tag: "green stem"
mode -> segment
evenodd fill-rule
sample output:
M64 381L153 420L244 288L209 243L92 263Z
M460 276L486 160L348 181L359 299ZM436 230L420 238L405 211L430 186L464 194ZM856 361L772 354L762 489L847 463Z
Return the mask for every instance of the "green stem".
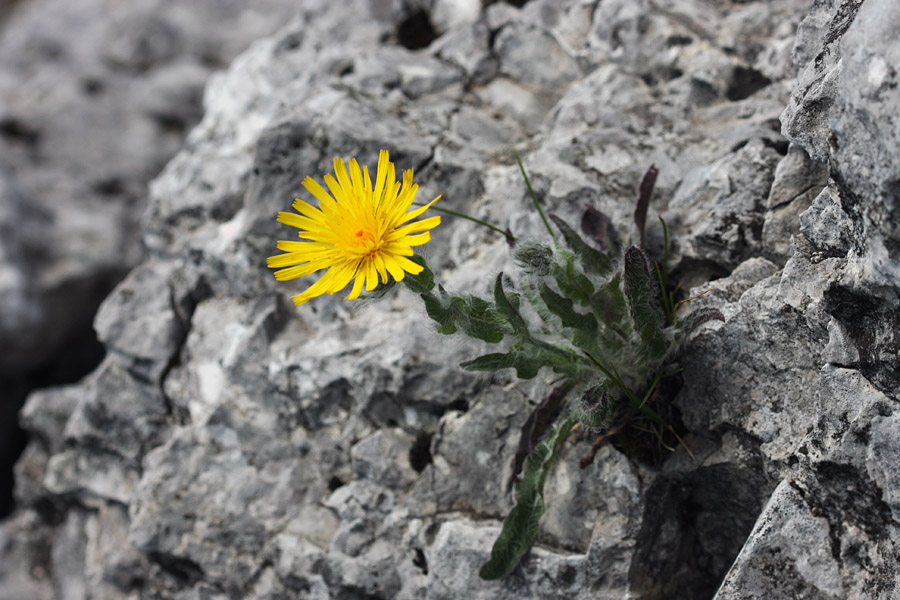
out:
M657 265L657 271L659 276L662 302L668 314L667 314L670 324L674 325L677 321L677 307L674 301L674 296L667 291L666 284L668 277L668 261L669 237L667 225L662 217L658 216L662 226L664 238L663 259L661 271Z
M542 220L552 239L555 241L556 237L550 226L541 206L533 189L528 176L525 170L523 163L519 154L515 148L513 150L519 167L524 179L531 198Z
M614 366L610 365L609 370L605 367L592 355L585 350L584 353L601 371L605 375L621 388L633 405L643 414L664 428L670 429L667 423L652 409L639 400L624 383Z
M660 289L660 301L666 314L667 323L674 325L676 320L674 304L673 304L671 296L666 289L665 278L658 263L654 263L658 277Z
M654 380L650 387L645 394L644 398L641 401L640 405L642 406L646 405L647 402L656 388L659 383L664 376L665 375L659 374Z
M433 206L429 209L431 210L466 219L490 229L503 235L508 239L515 242L516 238L512 234L493 225L464 213L436 206ZM412 203L417 206L424 206L425 204L417 202Z

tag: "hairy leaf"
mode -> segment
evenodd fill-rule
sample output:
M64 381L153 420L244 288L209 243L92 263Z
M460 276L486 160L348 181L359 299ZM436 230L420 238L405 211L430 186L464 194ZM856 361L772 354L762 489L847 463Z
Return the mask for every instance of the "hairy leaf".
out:
M573 415L568 415L559 422L528 457L523 475L517 486L516 493L517 503L505 520L500 535L493 545L490 558L482 567L479 572L480 577L487 580L498 579L508 575L518 564L521 559L534 543L538 534L538 522L545 509L543 494L544 483L554 461L570 432L578 421Z
M628 310L627 303L622 287L622 274L618 271L612 278L598 289L591 299L590 305L595 315L608 327L615 327L624 320Z
M517 264L527 273L539 276L544 276L549 273L551 264L553 260L553 253L551 248L545 244L538 242L525 242L518 246L513 253L513 257Z
M615 405L612 397L605 385L591 387L583 393L580 399L581 407L581 414L578 416L580 421L586 428L598 430L608 427L610 423Z
M542 366L553 366L544 361L541 354L524 352L519 348L514 348L506 353L492 353L480 356L472 360L461 363L462 368L472 371L495 371L506 368L515 368L518 379L530 379L536 376Z
M712 320L718 320L724 323L726 319L719 309L708 307L695 310L678 322L678 329L684 331L686 335L692 333L701 325Z
M554 291L542 281L539 285L539 290L540 296L549 310L561 319L563 326L581 330L589 333L593 333L597 331L597 322L594 316L590 313L582 314L574 310L573 303L570 299L560 295Z
M449 295L439 286L440 299L430 292L425 292L420 294L425 306L426 312L430 318L436 322L436 328L439 333L447 335L453 334L457 331L456 320L456 314L449 299Z
M474 296L458 296L447 293L442 286L438 286L440 298L429 291L420 294L425 306L426 312L436 323L438 332L444 334L452 334L460 330L469 336L490 343L496 343L502 340L505 334L503 320L490 302Z
M521 337L528 336L528 328L518 309L518 299L514 300L506 294L503 288L503 273L501 272L496 277L494 289L494 298L497 309L500 315L506 319L514 332Z
M578 362L577 357L570 352L561 349L555 346L530 337L527 348L527 357L536 361L542 366L546 366L552 369L554 372L568 376L574 376L578 370Z
M636 329L643 341L648 357L652 359L660 358L665 354L668 344L663 330L664 322L664 316L658 304L657 285L651 277L645 255L640 249L634 246L630 246L626 249L624 264L624 287L625 293Z
M480 356L472 360L461 363L462 368L473 371L495 371L506 368L511 368L516 366L517 358L514 352L507 353L492 353Z
M564 296L583 305L588 305L594 292L594 287L590 279L578 270L575 266L573 256L569 254L560 253L565 262L563 265L556 263L553 264L551 270L552 275Z
M526 458L532 451L560 414L566 403L567 396L576 383L572 380L568 379L554 388L538 405L530 414L523 426L514 460L514 466L507 486L507 490L511 489L524 464Z
M417 254L413 254L409 259L423 267L423 271L418 274L407 273L403 279L403 283L414 293L420 294L431 291L435 287L434 276L423 257Z
M595 241L601 249L613 257L618 256L621 250L621 245L611 220L602 212L590 206L586 206L581 219L580 226L583 233L591 239Z
M634 220L640 236L640 246L644 247L646 219L649 204L658 174L658 169L652 164L643 178L639 188L639 195L634 214Z
M556 215L551 214L550 218L558 227L570 249L575 253L584 268L586 272L604 276L612 270L612 260L608 255L601 251L590 246L564 221Z
M464 298L458 320L460 328L469 336L490 343L496 343L501 341L505 335L501 317L492 304L478 297L469 295Z

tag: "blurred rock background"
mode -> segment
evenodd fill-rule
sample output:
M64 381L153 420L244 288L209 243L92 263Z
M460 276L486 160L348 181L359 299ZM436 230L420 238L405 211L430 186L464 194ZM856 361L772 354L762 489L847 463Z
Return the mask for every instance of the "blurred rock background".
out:
M30 390L76 381L99 363L105 353L91 326L100 302L144 255L138 224L146 207L147 185L181 146L188 131L201 118L203 88L211 73L224 67L254 40L270 33L301 11L297 3L284 0L235 1L205 0L187 2L147 0L113 2L102 0L9 0L0 5L0 319L0 514L10 510L11 464L26 440L16 426L16 414Z
M16 466L15 510L0 528L0 598L368 598L774 598L892 598L897 593L900 504L898 260L898 41L900 16L891 0L540 0L484 3L462 0L136 3L21 1L0 4L0 336L6 425L27 395L19 420L31 440ZM511 154L518 147L548 209L573 221L588 203L607 213L627 237L637 184L651 162L661 169L651 212L663 214L672 231L674 277L725 313L728 322L698 334L684 358L683 386L676 399L695 458L678 448L658 465L607 445L586 470L577 465L593 440L574 437L548 482L548 507L538 544L509 578L487 584L476 576L512 500L506 488L522 424L550 382L474 376L455 367L479 346L437 336L409 293L357 304L326 296L295 309L287 298L308 281L276 285L264 262L286 230L273 220L301 192L300 180L325 173L335 155L374 165L379 148L388 148L399 168L415 168L422 194L526 236L544 235ZM468 222L447 218L425 250L444 286L486 294L495 271L510 268L504 240ZM659 253L662 232L650 229L648 246Z

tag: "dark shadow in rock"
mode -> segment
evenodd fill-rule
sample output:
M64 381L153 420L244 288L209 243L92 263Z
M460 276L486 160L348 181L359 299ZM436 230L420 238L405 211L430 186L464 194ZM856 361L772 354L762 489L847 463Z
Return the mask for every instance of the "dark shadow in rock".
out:
M757 454L755 458L741 464L726 462L700 467L692 471L664 472L652 483L645 496L643 523L637 541L637 549L630 568L629 577L635 595L646 600L677 598L681 600L707 600L712 597L754 526L772 487L763 473L762 464Z
M644 417L628 424L609 439L611 444L618 450L630 458L651 467L658 467L673 454L671 450L679 445L678 439L671 430L664 430ZM676 407L673 401L683 385L683 378L679 374L661 380L657 388L648 403L679 436L683 436L687 431L682 422L680 410Z
M398 43L404 47L411 50L417 50L425 48L431 44L438 36L430 20L430 17L426 11L420 9L411 13L397 25L396 35Z
M432 455L430 450L432 437L432 434L421 432L415 439L409 451L409 461L411 466L417 473L421 473L428 464L432 463Z
M10 514L15 507L13 495L14 483L13 468L28 440L28 436L18 425L17 415L31 390L77 382L100 364L105 356L105 350L97 338L91 322L87 322L63 344L57 353L42 365L28 373L0 374L0 470L0 519Z
M771 84L771 80L756 69L740 66L736 66L732 74L732 78L726 91L726 97L732 101L737 101L745 99Z
M835 284L824 291L825 309L843 324L859 353L858 368L865 377L885 393L892 396L894 390L900 389L900 367L896 359L896 349L900 344L900 314L892 306L892 302L862 290L854 290L847 286Z

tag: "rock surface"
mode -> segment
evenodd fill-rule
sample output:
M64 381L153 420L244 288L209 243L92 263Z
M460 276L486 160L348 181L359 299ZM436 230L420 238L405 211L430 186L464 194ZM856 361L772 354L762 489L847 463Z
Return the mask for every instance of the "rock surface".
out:
M100 302L143 256L138 223L146 207L147 185L181 146L188 130L202 117L202 88L212 72L225 66L254 39L272 32L298 12L295 1L261 0L250 6L238 1L200 0L187 3L159 0L112 3L101 0L22 0L0 2L0 514L7 512L7 471L18 453L14 416L30 389L75 381L95 367L104 354L90 327Z
M34 437L17 469L22 509L0 529L0 598L645 598L890 598L897 594L900 497L898 426L897 197L898 146L893 127L866 127L895 117L896 12L887 0L757 2L532 0L519 8L499 1L474 12L465 1L400 3L306 1L304 16L248 49L206 87L203 119L150 188L149 208L140 230L148 255L103 303L94 324L108 354L82 383L32 394L20 418ZM585 470L577 465L593 440L574 435L551 476L539 542L507 579L486 583L476 576L511 501L512 460L527 413L550 390L550 381L474 376L455 367L479 348L473 342L437 337L410 293L356 303L323 296L297 309L286 299L308 282L278 284L263 265L286 228L275 223L307 175L322 176L336 155L373 165L382 147L402 169L415 167L422 200L443 193L443 203L526 236L543 236L510 148L521 149L533 183L550 211L575 220L588 202L603 211L628 236L636 187L651 162L661 170L651 211L664 214L675 243L671 266L684 285L711 291L692 303L720 307L728 321L700 332L684 354L684 386L675 400L687 429L685 444L655 467L606 445ZM446 217L425 251L444 286L486 294L493 272L511 267L503 239L469 222ZM648 246L661 248L661 229L650 227Z

